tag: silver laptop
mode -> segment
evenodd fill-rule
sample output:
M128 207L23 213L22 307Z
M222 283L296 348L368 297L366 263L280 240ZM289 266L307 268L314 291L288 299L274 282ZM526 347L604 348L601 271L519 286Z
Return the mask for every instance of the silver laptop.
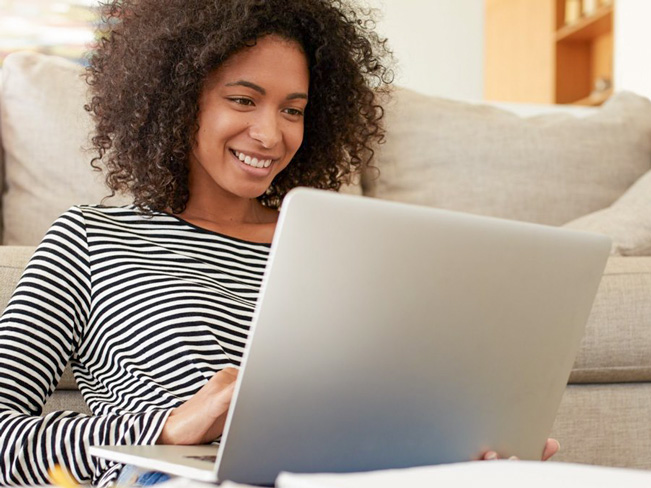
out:
M562 396L609 253L610 239L600 235L314 190L298 189L291 191L283 205L249 340L220 446L111 446L90 448L93 455L204 481L230 480L243 483L272 485L279 472L348 472L469 461L489 449L526 459L539 459Z

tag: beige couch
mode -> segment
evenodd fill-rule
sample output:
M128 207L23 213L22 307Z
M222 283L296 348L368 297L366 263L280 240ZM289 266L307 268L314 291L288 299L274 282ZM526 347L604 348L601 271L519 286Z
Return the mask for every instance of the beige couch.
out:
M431 98L401 89L388 107L388 140L378 153L379 180L366 173L359 184L346 190L374 196L502 217L605 232L614 238L613 255L608 264L552 435L560 440L562 449L556 460L620 466L651 468L651 215L651 102L631 94L620 94L604 108L579 112L579 117L551 108L510 106L508 112L498 107ZM65 61L33 54L8 57L2 73L1 108L4 189L2 198L3 244L0 248L0 308L4 306L33 248L54 218L73 203L97 203L106 192L96 175L88 169L89 154L80 149L87 144L89 121L82 108L85 87L79 77L80 68ZM66 374L46 408L87 411L71 377ZM525 119L513 113L524 110L544 115Z

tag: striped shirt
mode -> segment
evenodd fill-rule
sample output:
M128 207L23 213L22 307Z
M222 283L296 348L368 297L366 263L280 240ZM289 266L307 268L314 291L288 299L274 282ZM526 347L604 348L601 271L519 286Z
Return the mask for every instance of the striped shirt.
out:
M0 321L0 484L34 484L47 482L47 469L55 463L64 466L80 481L104 485L116 478L120 465L88 456L87 446L99 444L155 444L170 411L193 395L219 370L240 363L270 248L268 244L251 243L202 229L163 212L147 216L131 206L121 207L80 206L71 208L54 223L32 257ZM54 390L68 360L71 364L80 390L93 416L63 410L40 417L43 405Z

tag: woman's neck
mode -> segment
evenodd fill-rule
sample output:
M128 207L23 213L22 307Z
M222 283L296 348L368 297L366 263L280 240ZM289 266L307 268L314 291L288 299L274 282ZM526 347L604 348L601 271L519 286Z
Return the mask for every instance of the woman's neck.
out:
M278 212L263 206L257 199L234 199L230 201L216 202L206 204L191 198L188 202L184 211L176 215L186 221L199 227L233 237L253 242L260 242L269 243L272 239L278 217Z

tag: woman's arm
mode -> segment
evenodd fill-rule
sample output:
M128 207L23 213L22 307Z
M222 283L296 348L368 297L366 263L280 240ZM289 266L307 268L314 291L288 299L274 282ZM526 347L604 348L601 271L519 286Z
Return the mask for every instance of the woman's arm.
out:
M47 469L56 464L62 465L81 482L95 480L110 464L90 458L86 447L96 444L155 444L170 411L165 410L119 415L89 416L69 411L52 413L40 418L44 403L53 392L69 359L74 356L84 332L90 311L91 289L89 254L82 211L73 208L60 217L48 232L29 263L0 321L0 484L42 484L48 482Z

